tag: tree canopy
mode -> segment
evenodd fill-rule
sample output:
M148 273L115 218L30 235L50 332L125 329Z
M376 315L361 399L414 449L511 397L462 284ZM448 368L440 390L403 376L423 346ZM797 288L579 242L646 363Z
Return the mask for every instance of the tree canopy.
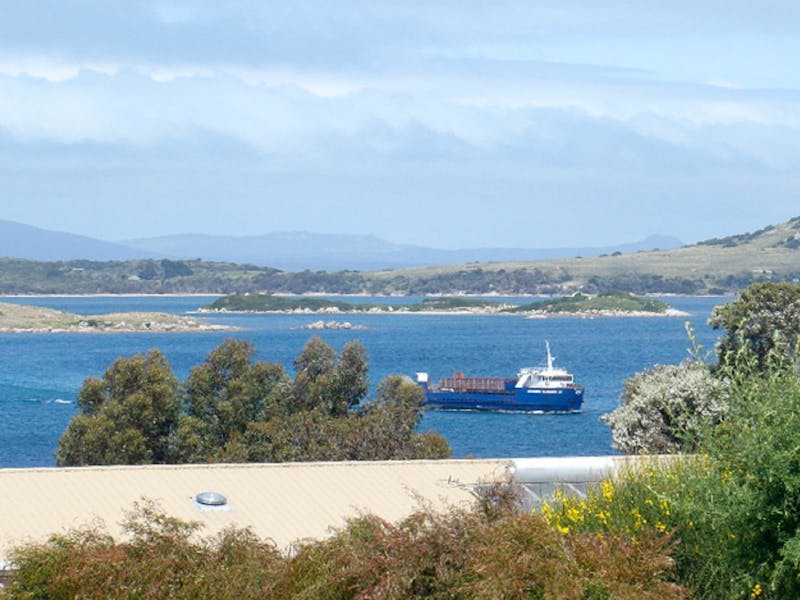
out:
M401 376L390 376L379 384L375 400L364 402L369 389L367 354L362 345L355 341L346 344L339 354L317 336L311 338L296 360L294 380L280 364L252 360L256 350L249 341L228 340L211 352L203 363L193 368L184 384L179 383L165 357L158 351L116 360L100 379L88 377L78 395L78 413L71 421L61 439L55 456L59 465L218 462L336 460L368 460L418 458L442 458L450 455L449 445L439 434L415 432L421 417L422 391L416 384Z
M763 369L769 361L796 362L800 332L800 285L783 282L779 283L765 282L752 285L743 291L740 297L727 305L716 307L709 322L714 329L721 329L725 332L716 349L721 364L729 363L733 360L754 359L758 367Z

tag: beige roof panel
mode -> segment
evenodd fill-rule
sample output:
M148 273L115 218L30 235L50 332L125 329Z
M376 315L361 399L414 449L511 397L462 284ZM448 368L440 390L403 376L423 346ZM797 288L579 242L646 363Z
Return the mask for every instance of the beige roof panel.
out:
M48 535L100 521L113 536L121 537L120 523L136 501L145 498L155 500L167 514L183 519L204 523L202 534L211 535L228 526L251 527L261 538L271 538L283 550L302 538L321 538L330 533L331 528L342 526L347 518L363 512L373 513L394 522L413 512L422 497L439 509L447 505L468 503L473 499L472 487L477 483L505 478L510 464L508 460L443 460L439 461L413 461L153 466L131 466L29 469L0 469L0 563L12 546L29 541L43 541ZM203 510L194 502L196 494L207 491L219 492L228 499L228 510Z

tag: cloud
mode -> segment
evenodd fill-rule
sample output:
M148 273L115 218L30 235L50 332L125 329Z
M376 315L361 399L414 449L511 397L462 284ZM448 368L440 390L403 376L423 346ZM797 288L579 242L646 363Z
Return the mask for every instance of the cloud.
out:
M263 196L303 209L301 217L271 206L262 216L277 215L294 229L303 216L323 228L338 223L335 212L356 205L366 234L383 226L372 206L380 201L408 204L414 213L433 212L438 220L463 212L465 224L478 222L486 203L525 215L530 198L559 198L573 206L571 217L590 226L604 211L593 207L598 198L630 207L651 196L689 208L700 198L752 197L760 189L784 199L799 191L794 174L800 166L800 74L794 64L800 45L795 34L800 5L767 1L756 6L742 0L646 5L613 0L609 2L378 2L333 3L320 0L285 3L79 0L75 2L7 0L0 29L0 173L7 198L47 197L148 198L154 204L178 201L211 206L220 194L232 206L256 205ZM118 212L111 209L105 227L112 227ZM436 236L434 224L419 236Z

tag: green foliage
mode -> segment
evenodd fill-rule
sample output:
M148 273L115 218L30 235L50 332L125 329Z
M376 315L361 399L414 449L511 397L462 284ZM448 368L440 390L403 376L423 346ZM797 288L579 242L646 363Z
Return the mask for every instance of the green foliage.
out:
M370 514L355 518L326 540L301 543L290 556L282 556L273 545L262 541L247 530L228 529L214 539L192 537L197 527L165 516L152 503L142 502L126 520L127 540L119 543L98 530L75 531L53 537L45 543L23 546L13 551L12 560L18 567L5 593L10 598L188 598L207 597L225 599L272 598L386 598L529 598L670 600L688 597L685 589L668 581L671 565L669 542L652 535L635 540L622 537L573 534L564 537L538 515L507 509L488 515L480 509L453 508L442 514L423 508L394 525Z
M165 358L160 352L154 350L144 355L137 355L128 359L118 359L105 373L102 379L88 378L78 395L79 414L74 417L61 439L56 454L58 465L163 463L169 461L171 436L180 416L180 400L178 394L178 382Z
M278 311L283 312L295 312L310 311L314 312L329 311L356 312L397 312L452 311L466 309L500 309L506 304L478 299L445 297L427 298L415 304L396 304L352 303L344 301L335 301L322 298L290 298L265 294L237 294L220 298L203 308L208 310L229 311L260 312Z
M193 271L189 265L182 261L175 261L164 259L159 262L163 271L163 279L170 279L176 277L187 277L193 275Z
M245 311L300 311L304 310L317 311L333 309L340 310L350 310L357 305L342 301L334 301L321 298L290 298L282 296L276 296L265 294L235 294L218 299L204 308L212 310Z
M281 365L251 360L256 350L248 341L228 340L211 352L203 363L193 369L181 389L163 356L155 350L146 355L117 360L101 379L88 378L78 396L79 413L71 421L55 453L59 465L215 462L341 460L376 460L449 457L452 450L440 434L415 432L422 415L423 394L420 387L404 377L392 376L380 383L375 401L363 403L369 388L367 355L361 343L348 342L339 354L317 336L311 338L295 362L296 376L292 381Z
M742 292L741 297L729 304L715 308L709 322L714 329L722 329L725 334L716 347L721 365L753 356L761 369L774 360L794 365L797 355L800 332L800 285L783 282L779 283L764 282L752 285Z
M290 380L281 365L250 361L256 350L249 341L227 340L211 352L204 363L192 369L185 385L185 401L188 415L180 424L177 444L181 447L182 453L178 453L178 460L196 461L202 457L211 457L237 435L245 431L249 423L263 421L284 412L282 405L290 394Z
M691 589L697 598L800 598L800 407L800 374L780 363L762 368L755 361L749 366L742 364L722 366L718 375L728 381L729 414L702 443L699 454L663 469L651 468L635 471L590 493L586 500L561 499L545 510L555 527L588 533L637 536L649 529L672 534L677 542L675 555L678 581Z
M537 311L551 313L569 313L603 311L609 311L630 312L637 311L655 313L663 313L670 307L665 303L655 300L636 297L632 293L616 290L603 292L593 297L578 293L572 296L558 299L538 301L507 310L504 312L528 312Z
M717 344L718 365L710 369L699 355L699 348L695 348L695 358L679 365L656 366L625 381L620 407L602 418L611 426L615 446L626 453L654 453L689 452L695 450L702 434L709 431L726 417L727 405L726 390L732 373L749 373L753 369L766 371L772 368L794 367L797 363L798 343L800 336L800 285L764 282L752 285L742 292L740 298L726 305L716 307L709 322L716 329L721 329L726 333Z
M695 360L687 360L679 365L655 366L624 381L620 407L601 418L611 427L614 444L621 451L629 454L690 452L696 449L704 434L725 417L728 408L725 382L713 376L705 363Z
M645 526L675 535L678 580L700 598L800 598L800 376L796 368L798 334L800 330L800 286L786 283L757 283L746 289L738 300L714 310L710 323L726 333L717 346L719 363L710 369L696 358L679 366L655 367L625 382L622 406L605 418L612 426L615 443L626 452L700 451L698 455L668 470L629 474L609 493L592 492L584 502L563 498L545 509L555 527L607 534L639 535Z

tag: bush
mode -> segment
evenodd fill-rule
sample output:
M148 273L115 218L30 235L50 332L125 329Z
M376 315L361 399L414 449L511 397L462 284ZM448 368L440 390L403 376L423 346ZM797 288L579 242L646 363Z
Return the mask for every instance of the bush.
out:
M583 599L598 598L667 600L687 597L686 590L668 581L672 564L669 539L655 535L632 538L578 534L562 535L537 514L522 513L507 507L499 511L454 508L442 514L423 508L395 525L370 514L354 519L327 540L302 544L287 558L246 530L226 530L218 538L196 540L196 526L163 515L151 503L143 502L127 520L128 542L117 542L95 529L55 536L45 543L18 548L11 558L18 568L6 592L9 598L243 598L387 598L548 598Z
M695 450L705 432L723 419L727 411L726 385L723 379L715 378L706 364L696 360L688 360L678 365L656 366L625 380L620 406L611 413L601 417L611 427L614 444L618 449L628 454L689 452Z
M544 515L553 526L563 532L623 536L635 539L655 533L670 533L675 539L676 578L699 598L800 598L800 417L800 375L780 361L765 369L753 361L722 368L718 374L729 381L729 415L701 445L701 453L666 468L652 467L625 475L590 491L585 500L561 497L543 508Z

